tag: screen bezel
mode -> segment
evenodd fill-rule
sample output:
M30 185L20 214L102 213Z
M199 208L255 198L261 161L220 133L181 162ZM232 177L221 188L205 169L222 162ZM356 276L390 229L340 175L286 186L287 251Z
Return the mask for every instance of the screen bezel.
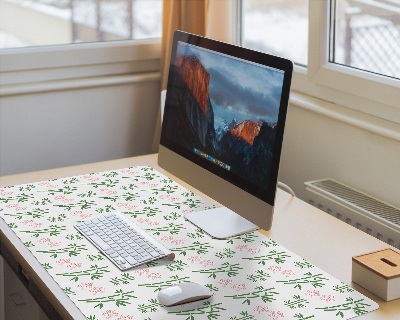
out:
M251 62L271 68L275 68L284 72L284 76L276 130L276 137L273 152L269 185L263 189L247 180L235 175L228 171L197 155L193 152L175 144L166 137L164 127L167 123L163 122L160 144L195 164L221 178L253 196L273 206L274 205L278 175L284 129L288 105L291 79L293 69L293 65L291 61L264 53L210 39L187 33L180 31L175 31L171 53L171 66L175 60L178 43L181 42L199 47ZM169 102L168 88L167 86L164 114L168 114ZM167 82L171 85L171 80ZM170 71L169 77L172 75Z

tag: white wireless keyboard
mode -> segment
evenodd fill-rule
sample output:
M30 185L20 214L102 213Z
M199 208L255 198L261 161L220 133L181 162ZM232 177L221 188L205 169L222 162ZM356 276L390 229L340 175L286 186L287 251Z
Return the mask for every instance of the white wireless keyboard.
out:
M91 242L112 262L122 271L139 266L145 263L166 257L173 261L175 255L133 222L127 218L120 212L114 212L79 223L73 226Z

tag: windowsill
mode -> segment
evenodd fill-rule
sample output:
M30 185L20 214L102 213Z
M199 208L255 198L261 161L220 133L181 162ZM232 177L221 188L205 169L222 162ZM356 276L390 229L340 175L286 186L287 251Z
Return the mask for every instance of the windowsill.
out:
M292 91L289 103L296 106L304 109L327 117L353 126L363 129L372 133L380 135L387 138L395 140L400 142L400 124L398 124L372 116L365 114L361 112L344 107L294 91Z

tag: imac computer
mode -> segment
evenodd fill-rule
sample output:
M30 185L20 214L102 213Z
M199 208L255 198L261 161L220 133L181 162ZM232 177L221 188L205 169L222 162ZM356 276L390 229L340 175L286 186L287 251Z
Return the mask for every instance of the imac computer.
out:
M183 32L177 30L174 34L159 151L158 162L161 167L213 199L223 206L218 208L188 213L184 217L214 238L227 238L260 228L267 230L271 229L284 128L288 104L293 65L291 61L256 51Z

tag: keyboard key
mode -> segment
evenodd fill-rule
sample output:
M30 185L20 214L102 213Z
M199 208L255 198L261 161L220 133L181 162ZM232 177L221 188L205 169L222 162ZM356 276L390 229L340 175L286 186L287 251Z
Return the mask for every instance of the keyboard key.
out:
M105 215L75 225L76 229L83 235L89 239L121 270L126 270L144 263L167 256L171 256L171 252L153 238L142 229L131 221L123 216L123 214L117 212Z

